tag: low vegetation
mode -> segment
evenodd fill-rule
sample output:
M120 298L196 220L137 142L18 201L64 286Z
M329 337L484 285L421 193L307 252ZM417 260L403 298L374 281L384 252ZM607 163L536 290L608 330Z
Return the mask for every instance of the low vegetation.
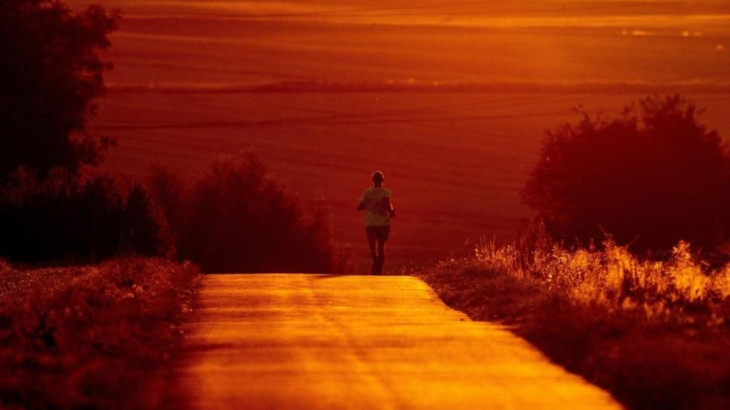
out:
M180 265L159 259L122 258L94 266L21 270L0 261L0 407L43 408L130 408L149 407L156 399L146 394L146 388L155 381L157 373L176 352L182 341L182 332L179 326L190 308L198 274L197 268L187 264Z
M493 320L507 325L547 354L551 359L610 391L616 398L632 409L728 408L730 404L730 291L730 265L715 269L693 256L687 243L681 242L675 246L670 257L662 262L640 260L608 239L600 250L580 248L569 250L552 241L541 226L524 233L513 245L500 247L488 242L477 248L474 257L466 260L448 260L421 274L450 307L464 311L476 320Z

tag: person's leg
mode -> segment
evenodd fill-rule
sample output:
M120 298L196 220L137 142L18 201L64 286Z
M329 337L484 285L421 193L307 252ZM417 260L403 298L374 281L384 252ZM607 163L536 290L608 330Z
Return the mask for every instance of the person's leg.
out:
M385 244L389 237L390 226L382 226L378 227L377 244L377 274L381 274L383 268L385 256L384 252Z
M371 273L375 274L377 267L376 243L377 236L377 232L371 227L366 227L366 231L367 239L370 251L371 258L373 262L371 268Z
M383 268L385 256L384 253L385 244L385 240L381 238L377 241L378 252L377 253L377 274L382 274L382 270Z

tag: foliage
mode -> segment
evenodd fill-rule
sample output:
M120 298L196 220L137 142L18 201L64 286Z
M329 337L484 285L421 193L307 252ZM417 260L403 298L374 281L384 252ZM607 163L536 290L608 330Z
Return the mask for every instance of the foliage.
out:
M102 265L34 270L16 270L0 260L0 407L45 408L135 408L150 406L155 399L142 391L155 381L156 372L176 352L182 341L179 327L191 302L198 272L196 268L156 259L114 259Z
M122 215L121 250L125 253L132 253L144 256L166 255L171 257L174 252L172 241L164 215L152 198L150 192L139 183L135 183L126 198Z
M327 214L321 205L310 216L303 211L297 198L274 181L268 174L262 163L252 154L240 159L222 160L212 164L209 172L199 179L187 184L177 176L162 168L153 169L146 186L136 183L125 193L110 176L83 177L58 168L41 181L34 172L21 167L9 175L4 185L0 186L0 222L4 229L0 231L0 256L15 261L31 262L98 261L120 254L147 256L161 255L194 261L210 272L256 272L281 271L326 272L346 268L346 255L336 255L332 244Z
M175 238L179 257L200 264L206 272L269 272L274 271L329 272L334 268L334 255L327 216L321 207L311 217L303 211L297 198L273 180L260 160L251 153L241 158L233 158L214 162L206 174L188 185L168 171L156 167L151 174L149 185L165 214Z
M580 248L569 250L559 245L548 236L544 228L538 225L530 228L512 245L504 246L487 243L478 246L474 258L443 262L431 270L420 274L451 307L466 311L473 319L502 321L543 351L555 361L605 388L630 408L644 409L659 408L726 408L730 403L727 387L730 380L730 357L726 347L730 341L730 265L707 272L707 265L693 257L687 242L680 242L673 248L671 257L663 262L642 261L608 239L600 250Z
M81 261L97 261L117 254L164 255L170 252L171 246L164 219L151 200L145 189L136 184L125 196L111 177L97 176L84 180L65 171L57 170L41 182L33 172L21 168L9 176L4 186L0 186L0 224L3 228L0 232L0 255L15 261L34 262L68 260Z
M97 107L90 102L104 92L103 72L112 66L100 60L96 51L108 48L110 44L107 37L116 27L117 14L108 14L99 6L90 6L84 13L74 13L60 2L52 0L3 0L0 4L0 97L0 112L0 178L20 166L31 167L44 177L54 167L62 166L74 170L83 163L92 163L98 160L100 149L109 141L93 139L84 132L86 123Z
M534 280L569 297L571 301L587 305L601 305L610 310L640 310L646 319L660 323L700 323L707 326L724 325L726 317L730 319L730 265L705 274L702 263L694 261L688 243L681 241L674 247L670 258L663 262L640 261L623 247L618 246L608 239L601 250L578 249L571 251L553 243L549 248L524 249L513 246L498 247L493 244L485 244L476 250L476 260L491 269L520 278ZM525 264L525 254L533 261Z
M525 200L538 214L554 237L571 241L575 239L584 244L603 238L607 232L619 243L631 243L634 250L668 250L682 239L704 248L720 243L730 232L730 170L727 154L716 131L708 131L697 119L698 111L694 104L679 96L665 97L648 97L625 109L622 116L610 120L590 115L581 110L583 118L576 124L563 124L548 133L540 159L523 191Z

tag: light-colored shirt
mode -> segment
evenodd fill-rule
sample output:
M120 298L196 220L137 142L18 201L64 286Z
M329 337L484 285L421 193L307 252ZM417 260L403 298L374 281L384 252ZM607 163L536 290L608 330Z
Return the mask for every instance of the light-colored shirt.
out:
M365 227L378 226L386 226L390 224L390 216L389 209L383 206L383 198L391 198L391 192L389 189L382 187L373 187L365 190L362 195L361 202L365 208Z

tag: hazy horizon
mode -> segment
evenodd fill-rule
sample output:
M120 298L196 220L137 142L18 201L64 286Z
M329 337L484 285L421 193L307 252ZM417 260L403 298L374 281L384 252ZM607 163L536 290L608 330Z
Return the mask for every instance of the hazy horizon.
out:
M382 1L357 4L341 1L297 2L237 1L134 1L114 0L99 2L108 9L119 8L124 12L119 31L111 36L114 46L109 55L118 68L107 76L110 87L204 88L237 90L253 86L297 82L335 83L350 86L366 84L430 85L511 83L544 84L625 84L722 86L724 92L730 83L730 49L730 3L711 0L700 5L689 1L548 1L501 4L489 1L444 2L440 1L418 1L405 4ZM70 3L77 9L88 2L75 0Z

